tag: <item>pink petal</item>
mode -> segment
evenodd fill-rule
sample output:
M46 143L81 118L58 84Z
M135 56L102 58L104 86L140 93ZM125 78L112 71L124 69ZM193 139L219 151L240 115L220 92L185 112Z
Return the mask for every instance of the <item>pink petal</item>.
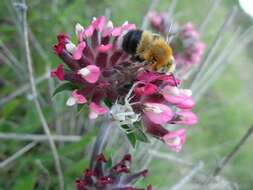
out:
M188 126L194 125L198 123L198 119L197 115L190 111L181 111L176 114L180 116L180 120L175 122L175 123L185 125L190 125Z
M93 35L95 28L94 29L93 25L91 25L86 29L85 29L84 33L86 37L91 37Z
M195 102L192 100L191 95L191 90L185 89L178 89L177 87L173 87L169 85L168 85L164 87L161 93L165 99L167 101L172 104L176 104L177 107L183 109L191 109L193 106L194 108Z
M100 68L94 65L88 65L88 66L83 68L78 71L78 75L79 73L87 82L92 83L96 83L100 76Z
M165 99L167 101L172 104L177 104L183 101L184 99L185 101L185 97L180 95L180 92L178 88L177 87L173 87L169 85L168 85L164 87L161 93Z
M157 80L160 76L159 74L155 72L145 71L143 73L142 71L139 75L138 73L137 79L140 81L145 82L151 82Z
M105 53L106 52L110 51L112 48L113 47L112 44L109 44L105 45L101 44L97 49L97 51Z
M116 37L121 35L122 31L121 27L117 27L113 29L112 32L112 36Z
M169 148L172 148L170 149L177 151L175 152L179 152L182 148L182 147L185 142L185 138L186 134L185 136L186 130L184 129L178 129L178 130L171 132L168 133L162 137L162 138Z
M181 109L192 109L195 105L195 101L190 97L187 98L178 104L176 106Z
M89 117L91 119L95 119L100 115L102 115L108 112L108 109L97 104L93 102L91 102L91 104L89 106L90 110Z
M145 114L153 123L158 124L164 124L171 120L173 116L173 114L170 108L167 106L163 104L157 103L145 103L144 106L145 104L144 112Z
M145 86L135 88L135 90L134 90L136 94L140 96L143 95L151 95L157 92L158 91L158 87L156 85L149 83L147 84L143 85Z
M93 27L97 29L101 32L103 30L106 20L105 16L101 16L97 18L92 22Z
M135 24L125 23L127 24L123 24L121 28L123 30L131 30L136 28L136 25Z
M80 42L76 48L75 52L73 53L73 57L76 61L77 60L81 59L83 52L84 48L86 47L86 43L83 41L81 42Z
M83 104L87 102L87 99L82 95L77 93L77 90L74 90L72 93L72 97L75 98L77 104L78 103L79 104Z
M168 83L169 85L174 86L178 86L181 82L182 81L174 76L175 75L169 74L171 75L165 74L161 74L159 80L161 80Z
M57 68L57 69L54 70L50 72L50 76L52 77L56 77L60 80L62 80L60 81L64 80L63 65L64 64L59 64Z
M76 104L83 104L87 102L86 98L82 95L77 93L77 89L73 91L71 95L68 99L66 103L67 106L72 106Z
M102 37L106 37L110 35L113 29L109 28L103 30L103 34Z

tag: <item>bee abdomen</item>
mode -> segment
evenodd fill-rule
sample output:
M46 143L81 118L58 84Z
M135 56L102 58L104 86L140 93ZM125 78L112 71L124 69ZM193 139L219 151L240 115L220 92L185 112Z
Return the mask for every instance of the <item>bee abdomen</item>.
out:
M139 43L140 42L143 31L141 30L131 30L129 31L124 35L122 45L122 49L126 52L133 55L136 54L136 50Z

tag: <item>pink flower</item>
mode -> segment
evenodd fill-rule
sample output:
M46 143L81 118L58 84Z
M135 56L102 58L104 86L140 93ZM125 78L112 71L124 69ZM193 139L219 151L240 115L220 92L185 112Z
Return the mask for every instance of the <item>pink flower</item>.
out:
M137 95L151 95L157 92L158 91L158 87L156 85L149 83L147 84L143 85L145 86L137 87L135 88L134 91Z
M194 125L198 123L198 118L193 112L189 111L180 111L175 114L180 117L178 119L178 120L174 122L177 124L186 125L190 125L188 126Z
M182 148L182 147L185 142L185 133L186 133L185 129L178 129L178 130L171 132L168 133L162 137L163 141L167 144L167 146L173 150L176 150L174 151L179 152Z
M88 26L85 30L84 33L86 37L91 37L92 36L95 29L94 29L93 25Z
M60 81L64 80L63 65L64 64L59 64L56 69L50 72L50 76L52 77L56 77L60 80L62 80Z
M185 89L178 89L178 87L174 87L167 85L162 90L162 94L165 99L170 103L174 104L178 107L184 109L188 109L192 108L195 104L191 97L192 93L191 90Z
M86 98L82 95L77 93L77 90L74 90L71 95L68 99L66 103L67 106L72 106L76 104L83 104L87 102Z
M98 29L99 32L102 32L103 29L105 24L106 20L105 16L101 16L97 18L94 18L93 22L92 23L92 27L93 25L94 29Z
M167 106L163 104L155 103L145 103L144 106L145 106L144 111L145 114L153 123L158 124L164 124L171 120L173 116L173 114L170 108Z
M73 57L76 61L77 60L81 59L83 51L86 46L86 43L84 42L80 42L82 43L79 43L77 47L76 48L76 49L73 53Z
M92 83L96 83L99 78L100 74L100 68L94 65L90 65L88 66L83 68L78 71L77 73L81 75L87 82Z
M89 116L90 119L95 119L100 115L106 114L108 111L108 109L93 102L91 102L89 106L90 109Z
M176 104L184 100L184 97L180 96L180 91L177 87L173 87L168 85L166 86L162 89L162 94L163 96L169 103Z
M173 50L173 54L175 58L177 64L178 70L179 68L183 69L187 69L189 67L186 67L186 66L199 63L203 55L205 49L205 45L203 41L201 40L201 36L199 32L195 29L192 23L188 23L182 26L181 25L181 30L176 38L175 37L171 43ZM182 44L182 46L180 49L176 47L178 47L178 43Z
M170 132L161 125L174 124L180 121L188 125L194 123L192 119L189 120L172 112L178 108L185 110L189 110L194 106L194 102L191 97L191 91L179 88L181 80L171 74L160 73L155 71L151 71L141 63L132 59L130 55L123 51L120 45L122 41L123 36L127 31L135 28L135 25L126 22L120 26L114 27L111 21L106 22L105 17L95 18L89 26L84 27L79 24L76 25L75 32L79 42L75 45L68 36L61 34L58 37L58 42L55 46L56 53L69 69L62 70L61 65L58 70L53 71L52 75L56 76L61 80L66 80L79 88L72 93L66 105L73 105L87 102L90 109L89 118L94 119L108 112L112 117L114 121L121 125L125 124L130 125L137 123L144 125L145 132L160 140ZM105 107L101 106L105 102L112 105L110 112ZM107 180L106 178L101 180L102 183Z
M149 15L149 21L152 28L157 32L161 33L165 33L166 31L166 29L168 29L170 25L170 20L168 18L168 14L165 12L158 13L154 11L152 11Z
M192 109L195 105L195 101L191 98L193 97L189 97L185 99L178 104L176 106L181 109L188 109L186 110Z

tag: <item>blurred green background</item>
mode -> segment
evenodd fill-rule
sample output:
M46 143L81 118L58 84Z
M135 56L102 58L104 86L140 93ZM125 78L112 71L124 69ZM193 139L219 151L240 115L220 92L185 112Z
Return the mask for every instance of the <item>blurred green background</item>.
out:
M198 125L191 128L188 132L186 144L183 151L172 155L195 163L200 160L204 162L204 169L206 173L211 172L218 162L228 154L248 128L253 122L253 103L252 99L253 95L252 55L253 41L247 43L245 48L239 52L230 51L231 56L235 55L219 78L201 98L194 111L198 114L200 121ZM149 0L32 0L28 0L28 22L34 38L31 38L32 55L36 77L43 75L49 67L54 67L61 62L53 53L52 46L56 41L56 35L61 32L66 32L74 36L74 27L77 21L86 27L93 16L104 15L107 11L111 12L111 20L117 25L127 20L140 26L143 18L151 4ZM17 160L0 169L0 190L10 189L17 190L44 189L57 189L57 178L54 172L53 159L47 143L39 143L36 147ZM2 99L18 89L28 82L28 77L23 56L23 44L19 34L19 28L17 24L18 16L13 8L11 0L2 0L0 4L0 39L16 57L20 65L25 70L16 74L7 64L3 56L0 57L0 95ZM29 100L31 95L28 89L25 93L0 106L0 132L27 133L43 133L33 102ZM253 142L252 137L248 142L229 164L222 173L225 179L238 184L239 189L251 190L253 186L253 156L252 152ZM94 133L90 132L89 137L77 143L67 143L59 148L64 170L65 186L70 190L75 189L74 182L76 177L80 175L88 163L87 157L83 159L84 145L91 142ZM181 166L170 160L155 158L151 164L150 176L141 183L152 184L156 187L167 189L187 173L190 168ZM206 15L212 0L197 1L193 0L180 0L176 6L175 17L180 23L193 22L196 27L200 26ZM51 107L51 103L57 106L61 120L68 122L68 118L62 114L67 113L68 117L77 117L73 115L69 115L64 105L66 97L60 95L52 100L49 93L49 82L45 79L38 87L43 108L52 131L54 132L55 114ZM214 14L211 21L202 36L206 44L210 45L229 10L239 3L235 0L222 0ZM4 160L26 144L26 142L0 139L0 161ZM226 33L226 39L230 38L232 31L239 26L244 30L252 25L252 21L240 8L231 31ZM170 6L170 1L161 0L156 10L166 10ZM70 129L67 134L75 134ZM161 152L169 152L164 147Z

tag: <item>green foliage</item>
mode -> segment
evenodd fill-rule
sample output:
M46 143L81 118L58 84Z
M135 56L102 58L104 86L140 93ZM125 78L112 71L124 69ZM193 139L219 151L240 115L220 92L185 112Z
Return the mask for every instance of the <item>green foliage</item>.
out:
M35 173L31 173L22 177L22 176L18 179L17 180L15 186L11 189L14 190L33 190L36 182L37 180L37 174Z
M78 88L78 86L74 85L72 84L74 83L67 82L62 84L61 84L57 87L53 93L52 97L53 96L54 96L59 93L66 90L68 91L72 91Z

